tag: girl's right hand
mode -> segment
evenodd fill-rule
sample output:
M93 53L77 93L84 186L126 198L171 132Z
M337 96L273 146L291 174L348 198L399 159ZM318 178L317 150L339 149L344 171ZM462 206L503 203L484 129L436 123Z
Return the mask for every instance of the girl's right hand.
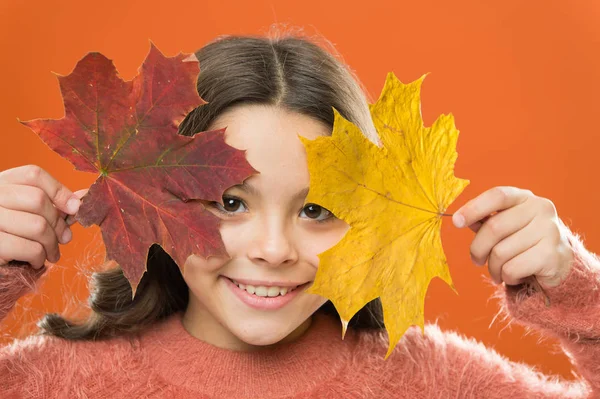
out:
M80 199L88 190L80 190L75 194L55 179L43 169L34 165L27 165L0 172L0 267L14 260L28 262L36 269L43 267L46 259L55 264L60 258L59 244L66 244L71 240L72 236L71 230L64 219L68 215L75 215L80 205Z

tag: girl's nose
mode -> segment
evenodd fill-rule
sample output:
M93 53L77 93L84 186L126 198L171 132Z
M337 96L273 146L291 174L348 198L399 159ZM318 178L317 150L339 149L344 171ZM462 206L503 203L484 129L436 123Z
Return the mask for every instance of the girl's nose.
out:
M254 242L250 244L248 255L252 261L270 266L278 266L282 264L290 264L298 261L298 254L292 238L292 234L283 221L271 220L266 222L256 231Z

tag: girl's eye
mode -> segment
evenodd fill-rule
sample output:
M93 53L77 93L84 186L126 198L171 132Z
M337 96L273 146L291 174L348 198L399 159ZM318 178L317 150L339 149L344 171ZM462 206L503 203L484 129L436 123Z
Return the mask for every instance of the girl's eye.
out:
M318 205L314 204L308 204L301 210L300 216L319 221L323 221L329 219L334 215L330 211Z
M223 205L217 202L214 203L215 207L220 211L224 213L231 214L244 212L247 210L245 205L242 200L232 197L223 197Z

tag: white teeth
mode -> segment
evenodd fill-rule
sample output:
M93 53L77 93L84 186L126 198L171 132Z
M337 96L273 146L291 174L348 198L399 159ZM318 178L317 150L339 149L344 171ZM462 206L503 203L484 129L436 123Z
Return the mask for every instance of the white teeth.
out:
M283 296L297 287L292 288L284 287L270 286L272 287L246 285L239 283L234 280L232 280L240 289L245 290L249 293L262 297L272 297Z

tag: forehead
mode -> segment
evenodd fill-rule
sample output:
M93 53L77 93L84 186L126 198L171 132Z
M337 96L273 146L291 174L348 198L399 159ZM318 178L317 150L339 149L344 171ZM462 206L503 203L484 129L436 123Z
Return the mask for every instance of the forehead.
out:
M236 148L243 145L252 146L257 139L287 141L285 140L296 141L298 135L311 139L331 133L331 129L323 123L310 116L271 105L259 105L251 104L232 107L215 119L208 130L227 127L228 143Z
M226 128L226 140L228 144L241 150L245 150L249 163L263 175L285 178L298 178L308 181L308 172L304 147L298 137L299 135L310 139L331 134L331 129L321 122L306 115L281 109L275 106L253 105L244 105L230 109L217 118L211 126L210 129Z

